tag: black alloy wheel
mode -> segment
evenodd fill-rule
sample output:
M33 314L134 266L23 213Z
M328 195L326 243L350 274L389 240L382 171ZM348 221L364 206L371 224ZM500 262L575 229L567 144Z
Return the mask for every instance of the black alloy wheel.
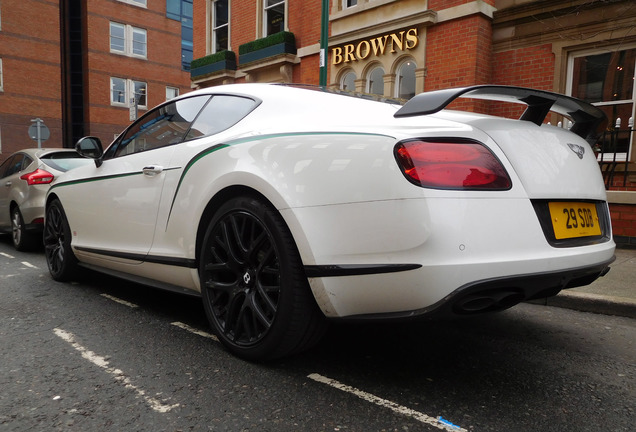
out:
M205 311L212 326L222 342L233 354L248 360L267 360L292 354L305 349L317 342L324 331L324 319L313 298L294 242L283 220L276 210L260 199L247 196L232 199L221 206L209 224L201 248L199 270Z
M76 273L77 267L77 260L71 249L71 231L61 203L56 199L49 204L46 209L46 213L43 238L44 240L45 256L50 273L54 280L61 281L67 281Z

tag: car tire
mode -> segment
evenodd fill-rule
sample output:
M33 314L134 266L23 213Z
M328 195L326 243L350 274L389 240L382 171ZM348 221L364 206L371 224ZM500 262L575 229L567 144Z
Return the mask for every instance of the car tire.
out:
M11 220L12 240L15 249L19 251L26 251L34 249L37 243L38 237L26 231L24 220L18 206L15 206L11 212Z
M67 281L77 273L77 260L71 248L71 231L63 208L59 200L55 199L46 208L46 213L43 238L44 242L45 256L50 273L53 279L59 281Z
M204 308L209 321L223 345L231 352L241 358L251 361L265 361L290 355L307 349L317 342L324 333L326 322L314 299L304 272L299 254L290 232L279 213L265 201L254 197L244 196L234 198L221 205L208 225L203 240L200 252L199 271Z

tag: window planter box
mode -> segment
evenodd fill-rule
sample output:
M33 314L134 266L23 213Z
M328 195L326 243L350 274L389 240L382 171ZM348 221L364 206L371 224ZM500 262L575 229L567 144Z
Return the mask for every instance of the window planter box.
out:
M217 73L226 70L231 70L235 71L237 68L236 56L234 52L230 51L224 51L219 53L213 54L193 61L191 65L191 79L198 77Z
M241 66L250 63L255 62L282 54L290 54L294 55L297 53L295 37L291 32L284 31L259 39L255 40L239 46L239 58Z
M250 52L244 54L240 54L240 61L241 65L253 62L281 54L296 54L297 50L295 45L288 42L284 42L274 45L270 46Z

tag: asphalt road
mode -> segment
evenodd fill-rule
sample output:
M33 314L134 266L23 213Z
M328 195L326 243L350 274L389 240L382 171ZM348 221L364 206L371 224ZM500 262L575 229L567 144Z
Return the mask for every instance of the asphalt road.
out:
M244 362L229 355L210 333L199 299L154 290L87 271L76 283L62 284L50 280L42 252L15 253L6 237L0 237L0 431L429 431L452 430L483 431L632 431L636 429L636 320L526 304L498 314L456 321L371 325L333 325L320 346L302 355L265 365Z

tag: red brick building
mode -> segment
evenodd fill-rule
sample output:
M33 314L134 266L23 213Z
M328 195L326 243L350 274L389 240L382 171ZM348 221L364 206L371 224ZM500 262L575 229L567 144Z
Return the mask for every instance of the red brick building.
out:
M17 149L39 146L27 133L33 119L41 118L51 134L42 147L70 147L83 135L97 135L106 144L130 122L131 102L135 97L141 112L177 94L190 90L189 64L183 64L183 29L181 11L174 8L192 0L61 0L57 2L42 0L3 0L0 4L0 162Z
M579 97L600 106L610 119L607 134L596 147L607 185L616 242L636 245L636 176L633 122L636 103L635 76L636 52L636 6L632 0L352 0L329 0L328 41L328 85L356 91L406 98L423 91L487 83L532 87ZM194 0L194 58L191 81L196 88L234 82L278 82L319 84L321 11L321 1L281 0ZM510 107L465 101L454 108L509 114ZM283 48L275 34L282 31L293 34L293 48ZM552 115L550 122L567 127L567 121ZM231 51L232 62L224 63L226 50ZM278 50L263 47L277 44Z
M60 36L59 6L50 2L38 2L34 0L4 1L0 4L0 162L17 149L28 147L37 147L37 143L29 138L28 131L33 119L42 118L50 131L49 142L62 146L62 107L60 102L62 98Z

